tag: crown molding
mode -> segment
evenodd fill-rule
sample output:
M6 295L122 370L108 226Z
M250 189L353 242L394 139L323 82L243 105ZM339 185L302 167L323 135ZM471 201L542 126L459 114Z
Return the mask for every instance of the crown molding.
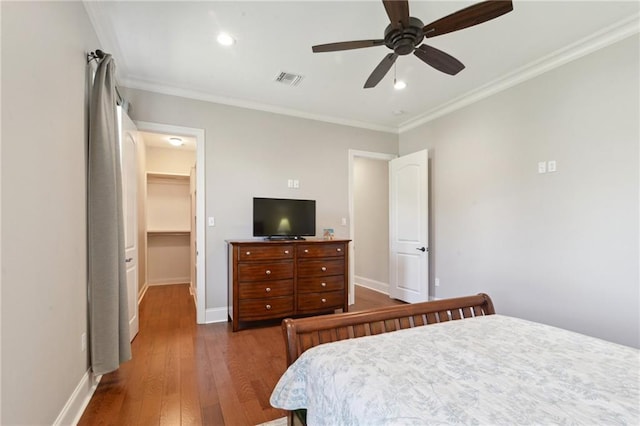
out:
M122 50L115 34L117 34L115 28L111 25L109 20L105 18L101 8L102 2L98 1L82 0L83 5L96 34L100 45L96 47L112 55L112 57L117 59L116 75L121 75L126 74L128 69Z
M521 83L588 54L622 40L640 32L640 12L591 35L520 68L456 98L417 117L400 124L398 132L400 134L476 102Z
M134 78L123 78L118 82L124 87L148 91L168 95L176 96L219 104L290 116L324 122L371 130L397 134L399 130L395 127L390 127L352 120L322 115L314 114L292 109L284 108L272 105L213 95L198 91L179 88L160 83Z

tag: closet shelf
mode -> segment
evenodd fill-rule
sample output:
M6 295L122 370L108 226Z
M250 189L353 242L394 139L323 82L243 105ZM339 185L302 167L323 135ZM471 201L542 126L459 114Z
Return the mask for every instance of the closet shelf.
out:
M146 173L148 182L159 181L164 181L171 180L175 181L188 182L190 179L190 175L186 174L155 172L149 171Z
M153 236L157 235L160 236L175 235L186 236L190 235L190 231L188 230L147 230L147 235L149 236Z

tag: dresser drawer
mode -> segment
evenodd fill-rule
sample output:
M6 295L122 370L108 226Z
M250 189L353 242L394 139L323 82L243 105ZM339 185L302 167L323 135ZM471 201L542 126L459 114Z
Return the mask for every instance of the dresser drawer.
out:
M292 259L293 257L294 249L292 245L257 245L253 246L244 246L238 247L238 259L241 261L261 260L276 259Z
M238 263L238 279L240 282L247 281L271 280L292 279L294 267L293 262L271 262L257 263Z
M334 244L310 244L306 245L302 244L297 247L297 252L298 258L308 258L331 257L344 257L345 253L345 245L341 243L336 243Z
M279 318L293 315L294 309L293 296L282 297L258 299L239 300L239 314L238 316L240 321L248 321L261 320L273 318Z
M332 259L326 260L311 260L298 262L298 276L301 277L323 276L342 275L345 273L345 263L343 259Z
M292 278L287 280L270 281L248 282L239 283L239 290L238 294L241 299L252 299L270 297L288 296L293 294L293 282Z
M325 311L334 309L343 308L344 304L344 291L333 291L331 292L298 294L297 312L306 313L321 311Z
M344 275L334 275L336 276L318 277L309 277L299 278L297 288L299 293L307 293L340 290L344 289Z

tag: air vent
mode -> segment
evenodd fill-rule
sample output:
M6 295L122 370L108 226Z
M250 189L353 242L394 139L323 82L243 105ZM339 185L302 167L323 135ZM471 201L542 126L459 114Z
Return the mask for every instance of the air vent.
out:
M304 76L289 73L285 72L281 72L277 77L276 75L275 81L283 84L291 86L295 86L299 84L303 77Z

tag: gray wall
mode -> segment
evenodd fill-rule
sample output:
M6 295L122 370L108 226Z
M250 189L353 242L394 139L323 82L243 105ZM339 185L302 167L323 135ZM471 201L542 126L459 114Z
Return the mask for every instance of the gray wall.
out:
M354 204L355 283L383 291L388 292L389 274L389 165L388 161L359 157L355 157L353 170Z
M216 227L206 227L206 292L208 309L226 308L227 286L226 239L252 238L252 200L254 196L310 199L317 200L317 235L321 236L322 228L334 228L336 238L349 238L349 227L341 225L341 218L348 218L348 149L390 153L397 153L397 135L240 108L126 88L126 97L132 102L131 117L136 120L205 129L206 215L215 217ZM299 179L300 189L288 189L287 179Z
M85 114L86 52L100 46L81 2L49 3L1 2L2 75L2 256L2 424L52 424L88 368L87 353L81 350L81 334L87 330L86 257L86 198L85 194L86 118Z
M440 298L487 291L493 297L498 312L552 324L628 345L640 347L639 228L639 47L636 35L503 92L400 135L400 155L429 148L431 171L431 213L430 236L432 278L439 277L441 286L430 290ZM544 160L557 160L558 172L538 175L537 163Z

